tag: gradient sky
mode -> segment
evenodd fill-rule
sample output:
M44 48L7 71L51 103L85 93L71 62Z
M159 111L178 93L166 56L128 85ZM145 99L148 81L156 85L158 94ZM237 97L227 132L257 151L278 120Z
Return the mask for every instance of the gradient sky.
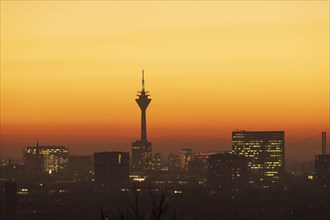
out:
M294 154L320 145L320 137L290 149L290 145L320 134L322 130L329 131L329 1L261 1L207 2L191 1L171 2L51 1L44 2L12 1L1 1L1 144L4 157L21 157L23 147L35 144L38 138L41 145L64 145L70 148L71 154L87 154L101 150L115 150L130 151L132 142L140 137L140 111L134 100L137 91L141 89L141 70L145 69L146 87L150 92L152 100L147 112L148 139L153 143L153 151L176 152L185 147L191 147L195 151L231 149L231 131L236 129L255 130L285 130L288 156L297 159ZM321 149L315 149L308 154L309 159Z

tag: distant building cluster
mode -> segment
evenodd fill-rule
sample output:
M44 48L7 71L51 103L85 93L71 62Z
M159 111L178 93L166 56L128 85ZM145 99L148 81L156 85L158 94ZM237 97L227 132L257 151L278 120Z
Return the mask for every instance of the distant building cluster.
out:
M285 187L285 133L281 131L232 131L232 150L219 152L195 152L190 148L183 148L178 154L170 153L166 159L158 152L154 153L148 162L138 169L134 161L144 158L143 154L132 154L131 159L128 152L96 152L92 155L74 156L69 156L69 149L63 146L47 146L39 145L26 147L23 151L24 163L20 164L11 161L1 165L2 177L12 181L18 181L22 179L41 182L53 180L93 183L95 192L109 192L119 190L127 191L133 183L158 186L166 186L178 193L188 187L204 187L214 192L235 192L247 189L260 189L264 190ZM326 133L322 132L322 153L315 156L314 172L307 179L323 187L330 187L330 156L326 152ZM136 151L133 143L132 152ZM148 148L148 154L152 152ZM28 192L22 190L22 194Z
M64 173L68 165L69 153L69 149L63 146L39 146L38 142L36 146L30 146L24 149L23 154L26 172L28 174L31 176L41 175L42 174L60 174Z

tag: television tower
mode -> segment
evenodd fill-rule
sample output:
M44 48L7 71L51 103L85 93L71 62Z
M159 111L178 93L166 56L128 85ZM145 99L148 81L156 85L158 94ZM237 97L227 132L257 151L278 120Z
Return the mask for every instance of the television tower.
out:
M142 90L138 92L137 96L139 97L136 99L135 99L141 110L141 141L143 142L147 142L146 123L146 110L151 100L149 97L150 96L148 91L145 91L144 76L144 70L142 70Z
M151 143L147 141L146 120L146 110L151 100L149 97L150 96L148 91L145 91L144 74L144 70L142 70L142 90L138 91L137 98L135 99L141 110L141 139L136 141L132 143L132 170L138 172L143 172L151 170L152 164L152 145Z

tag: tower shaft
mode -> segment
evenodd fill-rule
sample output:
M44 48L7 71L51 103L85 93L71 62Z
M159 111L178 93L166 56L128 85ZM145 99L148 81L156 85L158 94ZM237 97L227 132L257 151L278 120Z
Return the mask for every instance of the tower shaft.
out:
M147 138L146 123L146 110L141 110L141 141L143 142L147 142Z

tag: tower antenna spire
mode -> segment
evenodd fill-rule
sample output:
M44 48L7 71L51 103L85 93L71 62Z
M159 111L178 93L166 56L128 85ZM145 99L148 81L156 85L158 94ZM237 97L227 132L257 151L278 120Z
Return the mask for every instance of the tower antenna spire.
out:
M145 91L144 78L144 71L142 68L142 91Z

